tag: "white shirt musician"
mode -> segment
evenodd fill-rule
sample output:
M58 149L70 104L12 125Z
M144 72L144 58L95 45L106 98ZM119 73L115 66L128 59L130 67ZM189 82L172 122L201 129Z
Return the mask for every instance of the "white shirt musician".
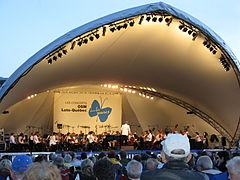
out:
M40 143L38 136L38 134L35 134L33 137L33 143L36 144Z
M14 138L14 133L11 133L10 139L9 140L10 144L16 144L15 137Z
M93 132L89 132L88 136L87 134L87 139L89 143L91 143L95 142L94 139Z
M51 146L52 145L56 145L57 143L56 134L54 132L52 136L50 136L49 146L50 145Z
M123 135L128 136L131 131L130 128L129 124L128 126L128 121L125 121L125 125L124 123L121 128L122 134Z

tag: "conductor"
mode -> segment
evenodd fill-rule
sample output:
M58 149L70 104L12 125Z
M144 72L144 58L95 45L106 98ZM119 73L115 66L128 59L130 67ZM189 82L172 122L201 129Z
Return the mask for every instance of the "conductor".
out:
M122 137L123 144L122 142L121 144L127 145L127 142L130 131L131 132L129 124L128 126L128 121L124 121L126 122L122 125L121 129Z

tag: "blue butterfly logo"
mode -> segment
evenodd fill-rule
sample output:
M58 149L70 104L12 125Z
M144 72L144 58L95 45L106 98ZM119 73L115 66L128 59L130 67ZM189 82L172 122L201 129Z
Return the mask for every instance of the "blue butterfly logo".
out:
M103 108L102 107L105 101L106 99L107 101L107 97L102 103L102 99L100 96L101 103L101 107L98 101L96 100L93 101L90 109L89 110L89 116L92 117L97 116L97 118L99 118L101 122L105 122L110 114L111 114L112 110L113 109L109 107Z

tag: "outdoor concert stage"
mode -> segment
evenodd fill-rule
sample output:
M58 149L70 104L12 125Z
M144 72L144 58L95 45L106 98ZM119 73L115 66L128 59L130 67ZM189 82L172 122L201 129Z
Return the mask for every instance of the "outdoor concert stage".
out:
M40 50L19 67L5 82L0 88L0 126L4 131L3 135L13 133L18 134L23 133L29 136L33 132L39 131L41 135L50 134L55 131L62 133L76 133L93 131L98 134L105 132L115 134L120 131L122 123L127 120L131 126L131 130L138 134L150 129L163 129L167 127L171 129L178 123L180 129L187 127L192 135L197 130L201 135L205 132L225 137L228 142L236 141L240 135L239 128L240 120L239 116L240 98L240 63L225 42L212 30L197 19L186 13L165 3L159 2L125 10L100 18L70 31Z

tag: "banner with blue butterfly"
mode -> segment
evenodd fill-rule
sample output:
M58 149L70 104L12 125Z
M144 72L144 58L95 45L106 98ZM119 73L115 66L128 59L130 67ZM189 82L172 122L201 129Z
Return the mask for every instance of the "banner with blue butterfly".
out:
M85 132L88 131L94 131L98 133L106 132L106 128L102 127L115 127L115 129L107 129L107 131L116 131L120 130L122 115L122 98L119 93L101 92L73 92L65 91L63 92L59 92L54 94L54 101L53 130L58 132L59 130L56 124L61 124L64 126L61 130L62 133L73 132L78 133L81 131ZM119 127L119 129L116 128Z

